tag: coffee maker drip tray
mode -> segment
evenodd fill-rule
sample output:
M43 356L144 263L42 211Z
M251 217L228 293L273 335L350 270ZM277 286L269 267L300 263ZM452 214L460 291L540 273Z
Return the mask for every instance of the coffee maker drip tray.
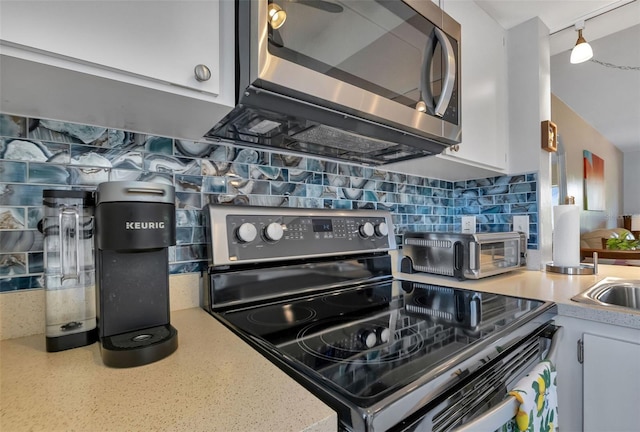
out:
M161 359L173 353L178 348L177 330L169 324L149 328L102 338L101 343L102 358L105 365L112 367L132 367L139 366L151 363Z

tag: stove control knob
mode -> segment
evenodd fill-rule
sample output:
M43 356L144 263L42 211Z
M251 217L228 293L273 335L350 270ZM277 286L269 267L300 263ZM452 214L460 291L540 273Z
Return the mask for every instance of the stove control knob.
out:
M386 343L389 341L390 337L390 332L389 328L384 327L380 326L382 327L377 327L375 331L379 342L382 343Z
M369 329L364 329L359 332L358 337L361 343L365 345L366 348L372 348L376 345L377 339L375 332Z
M271 222L273 223L268 224L264 230L264 235L266 239L270 241L275 242L279 241L283 236L283 229L281 224L275 222Z
M255 226L251 223L246 222L240 225L236 232L236 235L239 241L243 243L248 243L254 241L257 236L257 230Z
M369 222L365 222L364 224L360 226L359 231L361 236L365 238L368 238L373 236L375 232L373 224Z
M384 237L388 235L389 231L386 222L382 222L375 227L375 232L377 236Z

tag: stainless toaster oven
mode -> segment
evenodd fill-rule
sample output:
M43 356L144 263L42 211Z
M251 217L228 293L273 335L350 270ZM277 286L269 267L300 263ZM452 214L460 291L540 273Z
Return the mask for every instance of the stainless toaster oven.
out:
M401 263L401 271L405 273L423 272L456 277L460 280L469 279L477 279L506 272L526 265L526 236L520 232L481 233L467 234L448 232L410 232L404 234L403 245L403 257Z

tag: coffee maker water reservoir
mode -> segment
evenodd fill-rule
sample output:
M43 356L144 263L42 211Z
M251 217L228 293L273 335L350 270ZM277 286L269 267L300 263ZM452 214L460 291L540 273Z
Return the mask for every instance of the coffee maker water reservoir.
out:
M96 327L95 277L93 237L94 226L93 222L94 201L92 192L65 190L43 190L43 212L42 231L44 235L44 258L46 342L47 352L55 352L91 344L98 340L98 331Z

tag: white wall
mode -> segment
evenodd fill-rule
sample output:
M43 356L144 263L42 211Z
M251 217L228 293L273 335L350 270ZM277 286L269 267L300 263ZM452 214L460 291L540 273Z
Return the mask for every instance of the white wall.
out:
M623 156L623 169L624 173L623 178L623 214L640 214L640 150L633 152L625 152Z
M551 177L550 173L551 159L549 153L541 149L541 121L551 119L550 90L550 65L549 30L540 19L534 18L513 28L508 31L508 75L509 97L508 103L509 115L509 165L507 170L511 173L538 171L538 250L529 250L527 264L529 269L540 269L543 265L552 260L551 251Z

